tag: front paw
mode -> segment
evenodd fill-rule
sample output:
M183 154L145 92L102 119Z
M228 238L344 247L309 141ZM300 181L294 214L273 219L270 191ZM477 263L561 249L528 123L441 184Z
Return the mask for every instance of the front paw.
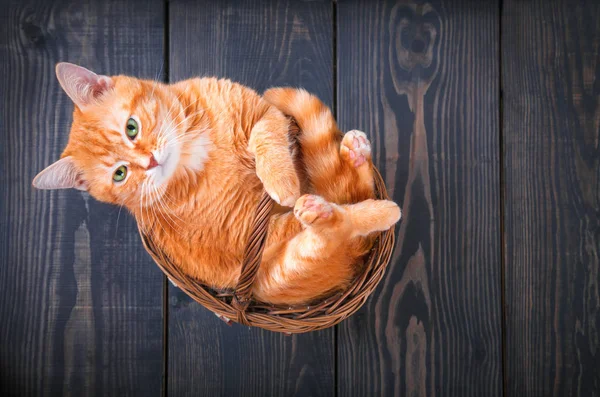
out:
M300 183L297 175L294 174L289 176L284 180L280 179L276 180L269 180L263 181L263 185L266 191L272 199L282 206L289 207L293 207L300 196Z
M325 221L332 217L333 211L333 206L320 196L307 194L298 199L295 204L294 213L297 219L305 225L308 226Z

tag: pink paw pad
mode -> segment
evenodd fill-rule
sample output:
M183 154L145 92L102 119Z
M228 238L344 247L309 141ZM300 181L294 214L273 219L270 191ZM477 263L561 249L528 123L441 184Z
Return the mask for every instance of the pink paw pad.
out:
M357 130L353 130L346 133L343 139L341 149L341 153L347 157L354 167L358 167L370 160L371 156L371 145L365 133Z
M294 209L294 213L296 217L306 223L312 223L319 219L328 219L333 213L333 208L330 203L329 203L321 197L314 195L304 195L297 201Z

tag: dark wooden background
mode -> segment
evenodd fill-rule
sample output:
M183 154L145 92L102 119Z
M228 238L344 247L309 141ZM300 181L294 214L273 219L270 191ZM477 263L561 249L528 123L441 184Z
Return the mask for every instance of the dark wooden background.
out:
M600 2L563 0L447 0L415 1L340 0L226 1L140 0L0 0L0 395L87 396L511 396L600 396ZM333 329L289 337L236 325L230 328L168 283L142 248L131 216L79 192L37 192L29 185L37 172L56 159L67 142L72 106L54 78L54 64L60 61L76 62L104 74L128 74L172 82L201 74L229 77L260 90L277 85L304 86L333 107L342 130L363 129L373 141L374 157L394 198L405 209L392 262L380 286L360 312Z

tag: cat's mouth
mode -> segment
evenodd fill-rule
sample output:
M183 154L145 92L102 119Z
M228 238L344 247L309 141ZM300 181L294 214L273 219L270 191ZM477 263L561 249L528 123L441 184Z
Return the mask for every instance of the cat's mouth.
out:
M169 164L168 163L168 162L171 156L171 155L170 151L169 154L168 152L162 162L163 163L158 165L161 166L162 173L164 174L164 169L163 165Z
M157 186L164 184L173 174L175 170L177 164L176 157L178 157L177 148L171 148L169 150L157 151L154 155L157 160L158 165L155 167L147 171L148 176L152 178L152 182Z

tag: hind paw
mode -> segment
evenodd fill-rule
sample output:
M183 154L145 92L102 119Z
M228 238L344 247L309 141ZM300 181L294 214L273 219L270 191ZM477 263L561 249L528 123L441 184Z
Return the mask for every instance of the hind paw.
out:
M341 144L340 154L344 160L355 167L359 167L371 160L371 144L364 132L357 130L351 130L345 134Z
M299 198L296 202L294 209L294 213L298 220L299 220L306 225L310 225L328 220L333 216L333 206L320 196L306 194Z

